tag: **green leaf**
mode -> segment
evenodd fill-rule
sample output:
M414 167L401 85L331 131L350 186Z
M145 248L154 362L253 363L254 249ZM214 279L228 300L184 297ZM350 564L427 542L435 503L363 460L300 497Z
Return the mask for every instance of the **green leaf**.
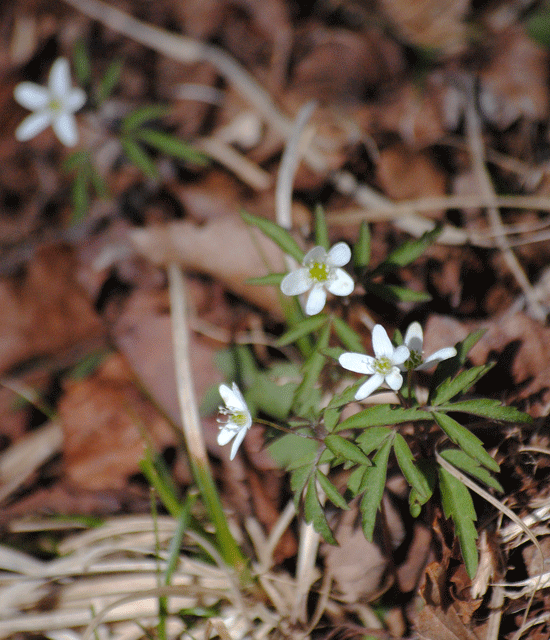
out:
M411 408L407 409L389 404L383 404L370 407L351 416L339 424L337 431L348 429L361 428L383 425L389 425L412 421L425 420L432 420L432 415L430 412L421 410L417 408Z
M347 387L341 394L337 394L333 396L327 407L329 409L335 408L339 408L350 403L355 400L355 395L361 383L359 381L357 384ZM324 350L325 355L327 350Z
M432 377L430 388L430 397L433 393L433 390L439 386L445 380L454 377L465 363L469 352L480 339L486 333L486 329L482 329L468 335L464 340L455 345L457 352L455 357L440 362L436 368Z
M319 447L319 443L311 438L307 438L294 434L287 433L268 444L267 448L270 454L280 467L287 468L297 468L301 466L307 466L311 468L315 460Z
M304 415L313 409L313 415L317 415L319 411L318 400L318 394L314 394L314 388L318 381L320 375L325 363L325 357L320 351L328 346L328 342L330 333L330 324L328 323L322 328L316 348L316 349L304 364L302 368L303 379L297 389L294 400L294 405L297 409L298 415Z
M373 451L380 448L385 441L387 439L392 437L394 433L392 430L386 427L373 427L366 430L356 438L356 442L367 456Z
M431 496L435 488L436 480L436 476L434 467L431 461L424 458L421 458L416 461L416 468L421 473L428 485L430 494ZM409 507L411 515L416 518L420 515L422 507L425 502L422 495L419 494L414 487L412 487L409 494Z
M288 345L300 338L318 330L329 321L329 317L324 314L316 314L318 315L311 316L304 320L297 326L287 331L278 339L276 344L280 347Z
M108 190L106 182L102 176L97 171L94 166L90 165L90 181L95 191L96 195L100 198L108 198Z
M346 352L345 351L342 347L328 347L330 348L323 349L322 353L327 357L337 361L342 353Z
M359 231L358 239L353 248L353 255L354 265L357 270L368 267L370 261L371 247L371 239L369 225L364 221L362 221Z
M542 6L531 14L526 21L524 26L527 33L534 41L546 48L550 47L550 8L544 4Z
M368 467L359 465L351 472L349 476L347 485L350 492L355 496L359 493L360 488L363 483L364 475Z
M508 422L529 423L533 421L530 415L520 411L514 407L502 405L498 400L483 398L480 399L461 401L449 404L438 405L438 411L447 412L458 412L465 413L487 418L494 420Z
M327 407L323 413L323 422L327 431L329 432L333 431L339 420L341 412L340 408L331 408Z
M71 219L72 223L75 224L81 221L87 214L89 205L88 190L88 171L82 170L82 169L77 172L72 185L72 205L73 209Z
M396 285L375 283L368 281L364 283L365 289L376 295L383 300L394 303L395 302L426 302L432 299L430 295L424 292L419 292L403 287Z
M479 438L478 438L467 429L451 417L444 413L434 412L433 416L437 423L453 443L460 447L467 454L489 469L495 472L499 472L500 468L498 464L489 454L484 448L483 444Z
M336 434L332 434L325 437L325 445L334 453L336 457L348 461L348 460L357 464L369 466L371 465L369 458L362 452L360 448L348 440Z
M402 472L409 485L414 489L418 497L418 504L424 504L429 500L432 494L432 490L426 477L415 464L413 455L403 436L396 432L394 439L393 446L397 461Z
M360 508L362 515L362 526L365 537L369 542L372 542L374 528L376 520L376 515L382 499L385 486L389 455L391 450L392 442L393 438L388 438L375 455L373 459L373 466L369 467L366 471L363 478L362 487L366 488L360 503Z
M255 406L257 411L262 411L275 420L284 421L289 415L292 406L294 395L298 386L297 382L290 382L283 385L277 384L271 377L271 372L267 371L258 374L255 378L254 383L247 389L247 401L251 401Z
M308 483L304 503L304 514L306 522L311 522L316 530L324 539L328 543L333 545L337 544L330 529L325 515L324 510L320 504L317 492L315 476L311 476Z
M305 487L312 474L312 466L315 460L315 456L314 455L311 465L304 465L297 467L291 471L290 480L290 487L293 494L293 498L296 509L298 512L302 494Z
M153 160L131 137L121 137L121 143L122 147L129 161L131 162L147 176L153 178L159 178L159 173Z
M84 40L80 37L76 42L73 49L73 64L77 81L81 86L85 86L89 84L91 79L91 68L90 59Z
M328 233L324 211L322 205L318 204L315 208L315 240L317 245L322 247L328 252L330 247L329 242Z
M330 481L325 474L324 474L319 470L317 470L316 477L322 490L323 490L327 497L333 504L339 508L348 511L349 507L346 501L341 495L334 485Z
M268 237L274 242L286 253L291 256L301 264L305 254L294 239L289 232L273 222L265 218L256 216L245 212L241 212L241 216L246 223L257 227Z
M130 132L138 128L146 122L163 118L170 113L170 107L163 105L153 104L155 105L147 105L137 108L125 117L122 119L122 130L126 133Z
M491 474L487 469L479 465L479 463L462 450L458 449L447 449L440 452L441 457L446 460L454 466L473 476L488 486L499 492L504 492L503 488L500 484Z
M335 331L344 346L348 351L355 352L364 352L364 346L360 337L345 321L340 318L335 316L332 320Z
M246 283L250 285L274 285L279 286L284 277L285 277L286 273L274 273L263 276L246 279Z
M87 150L72 152L63 162L63 170L69 173L85 165L90 163L90 156Z
M100 104L111 95L116 85L118 84L124 63L124 60L120 59L110 63L104 75L99 84L97 95L97 102Z
M201 166L206 166L210 160L201 152L193 148L192 146L170 134L160 131L149 129L137 129L135 135L142 141L161 152L178 159Z
M477 519L471 495L467 487L440 466L439 471L441 496L444 513L446 518L453 518L456 534L459 541L468 576L473 579L477 571L478 561L477 546L476 548L477 531L474 523Z
M387 257L371 274L371 276L396 270L401 267L408 265L422 255L429 246L433 244L441 233L442 228L436 228L431 231L424 233L420 238L408 241L403 244L390 253Z
M458 394L462 394L466 392L493 367L495 363L488 363L488 364L477 366L462 372L452 379L446 379L436 388L430 399L430 403L434 406L438 406L447 402Z

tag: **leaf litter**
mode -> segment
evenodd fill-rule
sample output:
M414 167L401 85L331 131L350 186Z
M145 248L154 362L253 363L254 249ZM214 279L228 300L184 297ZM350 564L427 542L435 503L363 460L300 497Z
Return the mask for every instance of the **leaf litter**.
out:
M537 555L530 541L484 506L477 526L486 537L487 584L473 596L447 522L439 512L416 524L389 484L384 498L395 512L391 542L353 543L361 532L351 511L335 516L340 547L323 549L312 570L307 624L295 628L296 585L292 570L297 544L283 476L253 433L231 466L216 442L216 423L205 417L206 447L217 464L217 477L225 504L233 510L232 524L257 564L264 596L243 596L205 539L188 534L171 588L157 585L176 520L165 516L149 517L150 503L139 465L147 441L164 457L180 487L189 487L191 476L171 423L179 423L164 267L175 260L191 282L191 368L199 400L224 378L213 363L220 347L249 340L261 364L269 367L281 316L279 297L270 288L249 286L246 279L285 269L279 249L241 222L241 208L273 220L275 172L296 111L312 97L321 103L311 119L317 133L296 176L292 216L306 237L314 227L308 211L321 199L331 221L331 243L355 237L358 220L372 220L373 258L381 259L408 234L418 237L436 221L445 229L438 243L399 276L401 286L430 291L433 301L415 310L426 322L426 352L433 352L481 327L488 330L469 355L475 366L494 359L497 364L476 392L520 406L537 419L533 427L474 424L501 465L506 501L547 547L548 451L548 331L545 317L549 310L547 192L548 102L547 49L528 34L522 6L501 2L483 8L466 2L325 2L308 11L295 2L159 2L138 10L127 2L116 6L148 23L187 35L187 54L176 54L164 31L137 39L129 21L121 32L109 12L87 15L97 4L17 0L2 7L0 109L6 125L0 137L3 171L0 180L0 300L0 369L6 385L33 385L42 397L21 409L12 390L2 390L0 489L7 540L0 553L0 637L38 633L58 640L60 631L79 638L96 613L101 637L141 637L142 630L130 621L138 616L142 627L156 626L158 595L166 592L171 613L187 609L189 617L169 616L168 635L239 637L323 637L348 631L379 636L382 627L396 637L449 638L548 637L548 582L537 578ZM174 107L167 121L182 137L211 152L216 162L200 169L155 157L159 177L151 180L125 162L116 144L96 139L98 161L108 179L109 198L90 207L90 222L71 227L70 178L59 170L63 154L50 130L21 147L12 136L23 114L11 99L15 82L39 79L58 54L68 55L79 38L87 44L98 70L105 69L104 50L126 61L109 117L114 124L134 106L159 95ZM479 131L468 139L461 124L469 106L464 76L478 79ZM75 533L83 525L68 520L64 529L42 519L47 515L112 517L101 528ZM350 315L381 319L388 310L359 293L350 302ZM482 159L500 193L486 192L473 166ZM80 379L70 375L99 348L107 355ZM413 307L408 302L397 308L396 325L407 327ZM253 137L241 137L239 116L252 113ZM532 593L532 614L520 620ZM52 406L55 421L44 415L44 403ZM475 156L475 143L482 144L485 157ZM14 551L35 537L29 551ZM524 206L519 196L538 197ZM500 219L486 213L497 206ZM211 608L210 622L199 612Z

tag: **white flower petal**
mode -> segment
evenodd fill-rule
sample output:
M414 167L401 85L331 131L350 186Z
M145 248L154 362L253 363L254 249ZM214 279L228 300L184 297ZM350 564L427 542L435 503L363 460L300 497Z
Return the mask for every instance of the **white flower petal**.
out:
M86 93L83 89L79 88L73 88L64 99L64 107L69 111L74 113L80 109L85 103L87 99Z
M50 111L39 111L28 116L20 123L15 132L15 136L18 141L26 141L34 137L40 133L51 124L52 117Z
M338 268L335 271L336 278L333 281L329 282L327 287L330 292L335 295L344 296L349 295L353 291L354 287L354 282L350 275L342 269Z
M388 336L386 331L382 325L378 324L374 326L372 333L372 343L373 349L377 358L385 357L393 360L394 348Z
M423 370L428 368L444 360L454 357L457 353L456 348L452 347L446 347L448 348L443 348L437 351L433 354L428 357L422 364L417 367L417 370Z
M235 428L229 428L225 426L218 431L217 441L220 446L223 446L230 442L231 439L235 436L237 432Z
M330 250L328 254L328 258L331 265L338 267L344 266L350 261L351 257L351 250L349 246L344 242L339 242L333 246Z
M404 340L404 344L408 347L410 351L415 351L421 354L423 350L423 332L420 323L415 321L409 325L405 334Z
M63 100L71 90L71 80L69 63L67 59L61 57L54 62L50 70L48 81L48 86L51 96Z
M244 399L236 383L232 383L232 388L222 383L219 387L219 392L226 406L230 409L240 411L248 411L248 408Z
M46 88L31 82L21 82L14 88L14 98L19 104L27 109L34 111L45 109L48 105L50 101L50 93Z
M353 372L364 374L369 374L373 372L372 365L374 359L370 356L364 354L351 352L347 352L340 355L339 362L342 367Z
M305 268L300 268L287 274L283 279L280 286L282 293L289 296L299 295L307 291L312 285L312 280L309 274L309 270Z
M68 147L76 145L79 136L75 116L71 113L63 112L53 118L52 125L54 132L61 143Z
M384 377L379 374L374 374L359 388L355 395L355 399L359 401L365 399L370 395L378 388L382 385L384 381Z
M393 354L391 358L393 364L398 365L403 364L410 356L410 351L406 346L402 345L395 349Z
M233 460L247 432L248 428L242 428L237 434L232 446L230 456L230 460Z
M326 292L323 286L314 286L309 294L308 299L306 305L305 311L307 315L315 315L321 311L325 305L326 299Z
M305 256L303 261L303 265L307 265L311 262L326 263L327 259L327 254L325 250L322 246L316 246L309 251Z
M403 382L403 378L399 371L398 367L393 367L389 374L385 375L385 380L392 390L397 391L402 387Z

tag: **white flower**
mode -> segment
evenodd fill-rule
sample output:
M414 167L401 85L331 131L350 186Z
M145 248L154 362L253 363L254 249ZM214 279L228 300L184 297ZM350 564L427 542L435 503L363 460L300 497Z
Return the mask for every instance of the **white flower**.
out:
M423 332L420 324L415 321L409 325L405 334L404 343L410 351L410 356L400 367L401 371L412 370L424 370L444 360L454 357L457 353L455 347L449 347L440 349L425 359L423 357Z
M341 267L348 263L351 257L351 250L345 242L340 242L333 246L328 253L320 246L316 246L305 255L302 267L286 275L281 283L281 291L286 295L290 296L302 294L311 289L306 305L305 311L307 315L315 315L323 309L326 301L326 289L333 294L340 296L350 295L354 288L354 281Z
M217 419L221 424L217 440L218 444L222 446L230 442L233 437L235 437L230 454L230 460L233 460L239 447L252 423L251 415L246 403L237 385L233 383L231 388L224 384L220 385L219 392L226 406L227 407L219 407L219 411L227 417L226 422L222 419Z
M23 120L15 132L16 139L20 141L29 140L51 125L58 139L66 146L74 146L78 140L78 132L74 115L86 102L86 95L83 89L71 87L71 82L69 62L64 58L58 58L50 69L47 88L32 82L25 81L18 84L14 91L14 98L22 106L34 112Z
M409 349L403 345L395 348L391 342L385 330L381 325L376 324L372 332L372 341L375 357L351 352L343 353L339 358L340 365L346 369L363 374L372 375L358 390L355 396L355 400L364 400L385 382L393 391L398 391L404 382L398 367L410 357Z

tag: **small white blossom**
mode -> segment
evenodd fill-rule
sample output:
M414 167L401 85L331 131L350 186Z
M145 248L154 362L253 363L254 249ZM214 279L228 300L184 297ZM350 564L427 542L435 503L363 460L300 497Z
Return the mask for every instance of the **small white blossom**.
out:
M340 296L350 295L354 288L354 282L350 275L340 267L348 263L351 257L351 250L345 242L341 242L334 245L328 253L320 246L316 246L307 253L303 260L303 266L285 276L281 283L281 291L286 295L290 296L302 294L311 289L306 305L305 311L307 315L315 315L323 309L326 301L326 289L333 294Z
M339 358L340 365L348 370L363 374L367 374L371 376L358 390L355 396L355 400L362 400L368 397L385 382L392 390L397 391L401 388L403 381L399 368L409 357L409 349L403 345L395 348L389 338L386 331L381 325L376 324L372 332L372 344L376 357L351 352L343 353Z
M404 343L410 351L410 356L400 367L401 371L414 370L424 370L444 360L454 357L457 353L456 348L452 347L443 348L437 351L425 359L423 357L423 332L420 324L415 321L409 325L404 337Z
M233 383L231 388L224 384L220 385L219 392L226 406L227 407L219 407L219 412L227 416L226 420L219 418L220 428L217 439L218 444L222 446L230 442L235 437L231 450L230 456L230 460L233 460L239 447L252 423L251 415L246 403L237 385Z
M78 132L74 113L80 109L86 102L86 95L83 89L72 87L68 59L60 57L54 62L50 70L48 80L48 86L44 87L33 82L25 81L16 85L14 92L14 98L22 106L34 112L25 118L15 131L16 140L25 141L34 137L51 125L56 136L66 147L74 146L78 140Z

